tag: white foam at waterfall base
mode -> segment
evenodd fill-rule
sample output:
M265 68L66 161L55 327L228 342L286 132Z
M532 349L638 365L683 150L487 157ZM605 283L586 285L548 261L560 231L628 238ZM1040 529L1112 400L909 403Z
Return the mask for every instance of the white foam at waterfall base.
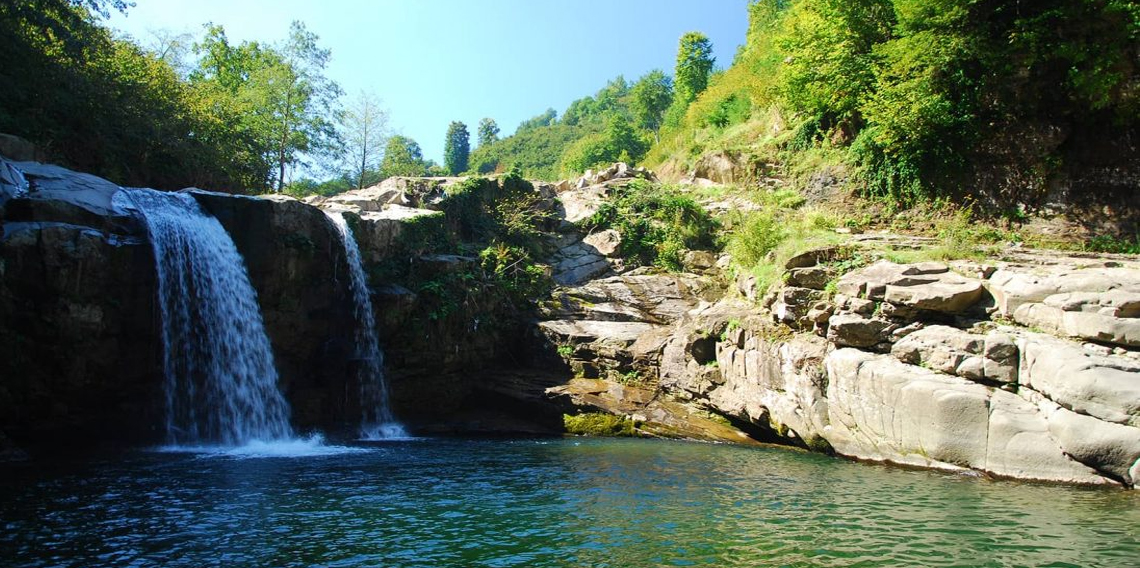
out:
M155 255L164 355L167 442L173 447L203 447L240 448L254 443L285 444L297 442L290 426L288 405L277 385L278 377L256 296L243 261L232 239L217 219L203 211L192 195L132 188L124 192L143 215Z
M353 296L356 324L354 334L356 357L361 363L358 373L360 388L360 403L362 411L360 434L361 439L370 441L400 439L408 439L408 435L403 426L396 420L390 410L388 388L383 369L383 355L379 345L372 305L359 249L351 230L342 214L326 209L325 213L339 234L348 260L350 287Z
M370 451L368 448L327 444L323 436L317 433L310 436L267 441L259 440L252 440L237 446L205 445L164 445L153 450L162 453L182 453L197 454L204 457L251 458L292 458L317 457L365 452Z

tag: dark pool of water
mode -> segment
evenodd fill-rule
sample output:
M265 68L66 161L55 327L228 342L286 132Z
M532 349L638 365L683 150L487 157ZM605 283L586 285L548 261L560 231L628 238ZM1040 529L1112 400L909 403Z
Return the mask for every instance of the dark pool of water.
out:
M1140 499L1137 492L1018 483L862 464L782 450L639 440L568 439L564 440L424 440L382 443L345 452L312 452L274 457L241 455L141 452L106 459L0 466L0 566L175 566L179 567L236 566L489 566L1032 566L1140 566Z

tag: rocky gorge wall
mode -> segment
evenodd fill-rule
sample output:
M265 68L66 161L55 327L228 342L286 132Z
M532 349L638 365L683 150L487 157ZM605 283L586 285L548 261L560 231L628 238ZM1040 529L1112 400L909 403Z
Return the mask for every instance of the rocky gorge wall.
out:
M770 317L756 317L756 307L736 299L688 314L664 349L660 373L661 389L766 431L773 439L854 458L941 469L975 471L1002 477L1093 484L1134 485L1140 472L1140 354L1137 349L1140 264L1129 258L1110 259L1027 253L986 262L897 264L882 260L845 274L809 257L810 266L790 266L786 285L770 296ZM715 365L704 365L692 346L710 334L715 336ZM817 251L816 259L835 256L833 251ZM834 282L833 294L823 290L825 282Z
M1011 250L986 260L898 264L883 259L883 245L920 249L929 243L914 237L854 234L842 245L804 252L787 262L780 287L760 291L746 273L733 278L730 257L715 251L688 250L678 273L630 264L621 255L621 235L612 230L589 233L581 225L624 184L653 173L617 165L575 181L527 189L550 218L539 237L553 291L521 304L481 279L480 261L463 238L477 225L467 209L475 187L494 192L496 180L461 187L462 180L392 178L379 185L329 198L239 197L195 191L193 195L232 235L256 288L285 393L299 430L350 431L359 413L353 374L353 320L344 253L325 211L346 215L365 259L396 415L421 432L519 432L556 434L563 431L563 415L596 412L615 416L641 435L749 443L770 442L855 458L1013 478L1132 487L1140 473L1140 264L1134 257ZM109 182L43 164L0 162L3 232L0 253L0 446L39 450L64 442L154 443L162 439L162 359L152 253L142 223Z

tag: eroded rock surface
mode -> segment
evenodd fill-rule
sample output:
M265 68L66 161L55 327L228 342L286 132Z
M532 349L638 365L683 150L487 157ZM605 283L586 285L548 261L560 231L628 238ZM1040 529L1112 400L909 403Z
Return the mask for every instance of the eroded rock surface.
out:
M771 294L772 308L768 314L750 304L724 300L681 323L665 346L660 371L661 389L756 428L752 434L856 458L935 468L979 471L999 476L1089 484L1135 485L1140 461L1137 409L1140 405L1140 354L1129 349L1127 323L1138 311L1131 286L1140 275L1140 266L1123 261L1100 262L1054 254L1020 255L1013 261L902 264L880 261L838 277L833 296L806 294L822 286L834 249L803 254L789 263L785 287ZM1097 333L1028 319L1043 310L1114 320L1118 327L1102 326ZM1031 329L989 319L992 315L1035 326ZM789 326L782 331L771 320Z

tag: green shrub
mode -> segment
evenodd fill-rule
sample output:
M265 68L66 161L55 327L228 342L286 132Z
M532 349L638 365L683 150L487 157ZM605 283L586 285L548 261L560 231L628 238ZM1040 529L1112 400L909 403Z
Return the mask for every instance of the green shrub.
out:
M768 210L747 214L729 238L727 250L733 257L736 262L743 266L754 266L765 261L768 254L787 238L787 232L781 220L775 211Z
M718 223L690 197L681 193L677 187L653 184L642 180L636 180L616 190L614 195L598 209L594 215L582 224L587 231L615 229L622 235L620 254L636 265L656 265L669 270L680 270L683 250L716 248Z
M497 287L521 305L530 300L544 296L548 293L552 285L545 266L536 263L524 247L512 247L496 241L479 253L480 266L485 280L492 285Z
M1091 252L1098 252L1124 254L1140 254L1140 232L1130 239L1126 238L1119 238L1107 236L1095 236L1088 240L1085 245L1085 249Z

